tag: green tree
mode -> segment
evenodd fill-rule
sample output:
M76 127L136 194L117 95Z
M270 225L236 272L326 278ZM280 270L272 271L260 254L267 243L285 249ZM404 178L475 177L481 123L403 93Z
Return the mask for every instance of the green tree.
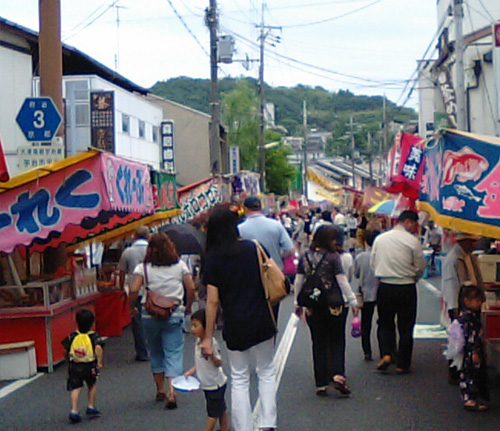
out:
M228 131L228 144L240 146L240 163L243 170L258 172L258 164L259 150L258 146L259 128L259 102L256 90L248 81L239 80L235 89L222 95L222 117ZM294 168L289 165L287 161L288 149L281 147L266 150L265 164L266 168L266 191L278 194L284 194L288 193L290 181L295 174ZM265 143L276 142L281 142L281 133L269 129L265 134Z

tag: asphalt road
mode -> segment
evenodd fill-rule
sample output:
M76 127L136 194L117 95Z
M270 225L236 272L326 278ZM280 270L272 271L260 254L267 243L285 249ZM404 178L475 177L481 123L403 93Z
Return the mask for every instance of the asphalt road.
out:
M327 398L316 398L312 376L310 337L307 327L300 321L284 370L279 389L279 429L292 431L326 429L340 429L346 431L399 431L416 430L463 431L497 430L500 422L500 389L494 388L490 412L484 413L465 412L462 408L458 388L446 383L446 362L441 355L443 339L416 339L412 374L400 376L390 369L388 374L380 374L375 370L376 362L364 362L359 339L348 336L347 351L347 376L353 392L351 398L339 398L330 391ZM164 431L169 430L192 431L204 430L205 414L203 394L199 392L178 394L179 409L170 412L154 401L154 387L147 363L134 362L131 331L127 328L122 336L108 340L105 351L105 366L99 383L97 407L104 413L101 418L72 425L68 423L69 397L65 389L65 366L59 366L54 373L44 375L0 400L0 431L28 430L49 431L74 428L104 431L119 430ZM439 293L420 287L418 322L420 327L437 324L439 320ZM280 314L280 344L292 309L291 297L283 302ZM187 367L192 365L193 338L187 335L185 363ZM81 399L81 411L85 406L85 400ZM376 339L373 333L373 343L376 351ZM255 402L256 394L254 390L251 396Z

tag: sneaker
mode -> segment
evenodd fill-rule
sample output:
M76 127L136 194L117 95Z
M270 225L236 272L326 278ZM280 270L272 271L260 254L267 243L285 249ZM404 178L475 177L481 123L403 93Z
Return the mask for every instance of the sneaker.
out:
M70 422L73 423L78 423L82 421L82 419L79 413L70 412L69 417Z
M364 360L368 362L369 362L373 361L372 355L370 354L365 354L364 356Z
M86 411L86 415L90 417L91 418L96 418L101 416L101 412L95 408L88 407Z

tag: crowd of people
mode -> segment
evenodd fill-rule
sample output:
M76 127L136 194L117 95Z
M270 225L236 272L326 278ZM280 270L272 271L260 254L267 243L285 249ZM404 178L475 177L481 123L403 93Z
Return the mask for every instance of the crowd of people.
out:
M120 287L128 293L137 361L150 361L153 380L156 390L154 399L170 410L178 407L173 379L179 376L197 376L205 393L207 417L206 430L212 431L218 421L222 431L230 429L225 394L228 380L223 370L221 350L215 336L219 314L223 316L222 335L229 359L232 430L249 431L254 429L250 392L252 366L257 374L260 407L258 426L261 431L277 430L276 374L274 355L279 304L271 307L264 292L256 241L288 276L295 303L295 314L305 318L310 332L315 389L317 396L327 396L329 385L343 397L351 394L345 371L346 353L346 327L350 309L354 318L361 314L361 346L365 361L372 361L374 356L371 339L374 316L377 312L377 334L379 359L375 369L384 373L394 364L398 374L412 373L413 335L417 312L417 282L429 265L434 265L443 247L443 236L432 222L422 231L416 211L402 211L391 229L387 220L335 209L318 210L273 218L264 215L260 198L251 195L244 202L245 216L241 217L236 208L225 206L213 209L205 227L206 247L202 260L200 282L205 288L206 308L200 307L192 314L196 294L192 274L166 233L151 234L145 226L137 230L135 242L123 253L120 262ZM465 342L460 350L462 361L450 358L449 383L459 383L465 410L483 411L488 408L486 367L479 315L484 296L480 271L474 253L479 238L460 232L443 261L442 289L451 321L457 321ZM95 417L101 415L95 406L97 376L102 365L102 343L97 334L91 332L92 317L79 316L79 333L89 333L91 355L85 355L85 364L69 353L76 334L71 335L65 345L70 363L68 385L71 395L70 422L79 422L78 399L84 382L89 388L88 415ZM196 338L194 368L183 371L185 317L191 315L190 331ZM435 258L426 261L422 246L429 246Z

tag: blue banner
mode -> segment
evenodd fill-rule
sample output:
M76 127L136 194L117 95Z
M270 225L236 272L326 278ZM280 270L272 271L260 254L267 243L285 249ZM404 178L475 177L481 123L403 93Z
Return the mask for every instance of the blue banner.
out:
M447 130L443 135L430 141L426 148L426 161L421 184L419 209L427 211L441 226L467 232L496 238L500 238L500 139L476 135L455 131Z

